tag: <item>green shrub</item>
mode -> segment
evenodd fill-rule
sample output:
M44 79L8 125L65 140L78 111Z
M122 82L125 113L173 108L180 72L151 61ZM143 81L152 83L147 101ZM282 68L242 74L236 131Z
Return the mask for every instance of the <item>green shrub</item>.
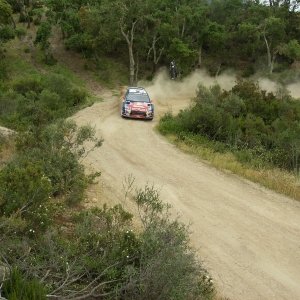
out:
M3 289L3 295L6 299L11 300L47 300L45 289L41 283L36 279L27 280L25 277L18 269L14 269L11 273L10 278L4 282L2 289Z
M15 32L17 37L20 39L26 35L26 29L22 28L24 27L19 27L17 28L16 28Z
M253 161L259 161L259 164L274 165L299 174L300 164L300 146L299 141L300 131L299 127L300 117L300 103L292 99L287 93L281 92L277 95L260 90L258 84L250 81L240 80L229 92L223 91L217 86L207 88L200 86L193 106L181 112L176 116L167 115L160 120L159 129L163 134L172 133L180 137L187 135L190 133L204 136L216 142L221 142L235 153L240 161L248 162ZM258 160L250 159L258 156ZM260 149L259 154L256 149Z
M15 214L21 216L27 220L29 225L36 229L42 229L48 226L49 220L48 214L44 214L44 210L51 194L51 184L49 178L45 176L45 175L40 164L35 161L30 161L27 157L23 157L10 163L1 170L0 175L0 206L1 216L10 216Z
M43 13L44 15L44 9L41 7L36 7L38 8L34 8L31 12L32 15L34 19L34 21L33 21L35 25L40 25L42 21ZM33 6L35 6L34 3Z
M9 164L1 171L0 178L0 201L2 214L6 215L10 215L20 210L25 206L34 205L38 205L46 201L50 195L50 186L49 179L44 174L40 165L37 164L24 158Z
M15 32L13 28L11 26L7 25L1 25L0 28L0 46L3 43L8 41L14 38L15 36Z
M8 67L7 63L3 60L1 58L1 48L0 51L0 84L2 80L3 82L3 80L8 78Z
M17 79L12 83L12 87L13 91L7 89L0 94L0 118L6 125L19 131L35 126L40 128L62 117L66 117L75 110L74 109L85 103L87 98L87 93L85 89L74 85L65 74L59 74L53 73L45 75L32 75L25 78Z
M33 236L16 236L12 234L3 235L0 255L6 259L6 263L18 270L13 280L7 281L5 286L6 296L11 295L15 290L19 298L25 285L33 298L35 288L39 285L37 280L43 279L44 289L41 285L39 298L46 294L56 298L79 298L88 299L92 293L104 299L160 299L164 300L173 299L213 299L214 290L211 278L197 259L195 254L189 245L188 232L187 228L176 220L172 220L164 203L160 200L158 192L152 187L148 187L138 190L134 197L142 217L143 230L133 230L132 215L124 210L120 205L110 208L105 205L102 209L98 208L87 209L69 216L64 212L63 217L66 221L62 224L60 220L56 227L50 228L42 235ZM0 217L0 230L4 226ZM19 259L19 253L23 253L22 259Z
M41 167L45 175L51 182L51 192L53 196L65 195L70 203L75 204L82 200L85 188L90 181L90 177L87 177L84 173L84 169L79 161L86 155L96 147L102 146L102 140L94 137L95 132L90 126L77 127L75 123L70 121L66 122L61 121L48 127L43 130L34 133L22 134L18 137L17 144L18 151L22 154L37 162ZM84 146L87 141L92 146L88 149Z
M50 44L49 40L51 36L52 27L50 22L46 21L42 22L38 28L36 35L35 44L40 46L40 47L43 52L44 56L44 62L49 65L54 65L56 62L50 50ZM41 17L39 17L37 22L38 24L41 20Z
M23 218L29 223L27 227L36 230L46 230L51 223L55 207L53 198L59 196L64 198L68 204L78 204L84 197L84 191L93 178L99 174L93 174L87 177L84 173L84 169L79 160L96 147L101 146L103 140L94 139L94 132L91 128L86 126L79 128L72 122L62 122L34 132L24 133L19 134L17 141L17 146L18 154L15 159L0 170L0 215L7 216L17 215ZM85 148L84 143L90 142L91 148Z
M39 76L28 76L28 77L20 79L13 83L13 89L18 93L23 95L24 97L29 92L34 92L38 94L43 90L43 85Z
M73 88L70 92L70 99L72 100L72 104L73 106L77 106L82 104L85 103L87 97L87 93L86 90L79 88Z
M42 22L37 31L37 33L35 43L37 44L41 44L41 46L43 50L49 47L49 41L48 41L51 35L51 25L49 22L45 21L46 22Z
M164 134L173 133L180 134L180 132L184 130L183 126L178 122L177 123L170 112L168 113L167 113L162 117L158 127L161 133Z

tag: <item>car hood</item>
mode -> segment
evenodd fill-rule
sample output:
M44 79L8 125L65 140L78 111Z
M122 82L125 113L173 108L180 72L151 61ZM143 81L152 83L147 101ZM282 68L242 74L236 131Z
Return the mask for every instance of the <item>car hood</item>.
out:
M140 110L147 110L148 106L148 103L144 102L131 102L129 105L129 106L131 109Z

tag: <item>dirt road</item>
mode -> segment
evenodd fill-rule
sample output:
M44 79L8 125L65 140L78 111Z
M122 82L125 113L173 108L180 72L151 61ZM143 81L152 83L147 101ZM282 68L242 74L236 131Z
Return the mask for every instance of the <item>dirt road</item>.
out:
M89 155L85 163L92 168L102 171L102 181L106 187L104 197L113 202L123 198L122 181L131 173L136 179L137 185L142 186L148 182L153 183L161 189L162 198L173 206L185 222L191 222L192 240L206 266L214 278L221 295L233 299L284 299L295 300L300 299L300 203L279 195L232 175L224 174L192 157L181 152L153 131L155 122L147 122L121 119L119 115L119 100L109 92L102 93L103 103L98 103L77 113L73 118L80 124L89 123L96 128L97 134L105 139L104 145ZM168 104L161 99L158 103L165 104L156 106L158 114L173 104L171 100ZM173 111L187 104L174 101Z

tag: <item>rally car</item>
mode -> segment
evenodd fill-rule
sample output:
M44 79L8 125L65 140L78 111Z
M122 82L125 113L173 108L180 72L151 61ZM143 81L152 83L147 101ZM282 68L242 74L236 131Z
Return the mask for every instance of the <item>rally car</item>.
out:
M150 99L149 95L144 88L140 87L129 87L126 91L122 101L121 116L126 118L130 118L143 119L152 120L154 116L154 106Z

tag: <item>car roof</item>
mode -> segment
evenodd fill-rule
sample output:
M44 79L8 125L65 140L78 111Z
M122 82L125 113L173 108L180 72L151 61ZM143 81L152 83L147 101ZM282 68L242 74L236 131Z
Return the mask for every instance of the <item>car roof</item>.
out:
M147 94L147 93L145 89L141 87L128 87L127 91L128 93L143 94Z

